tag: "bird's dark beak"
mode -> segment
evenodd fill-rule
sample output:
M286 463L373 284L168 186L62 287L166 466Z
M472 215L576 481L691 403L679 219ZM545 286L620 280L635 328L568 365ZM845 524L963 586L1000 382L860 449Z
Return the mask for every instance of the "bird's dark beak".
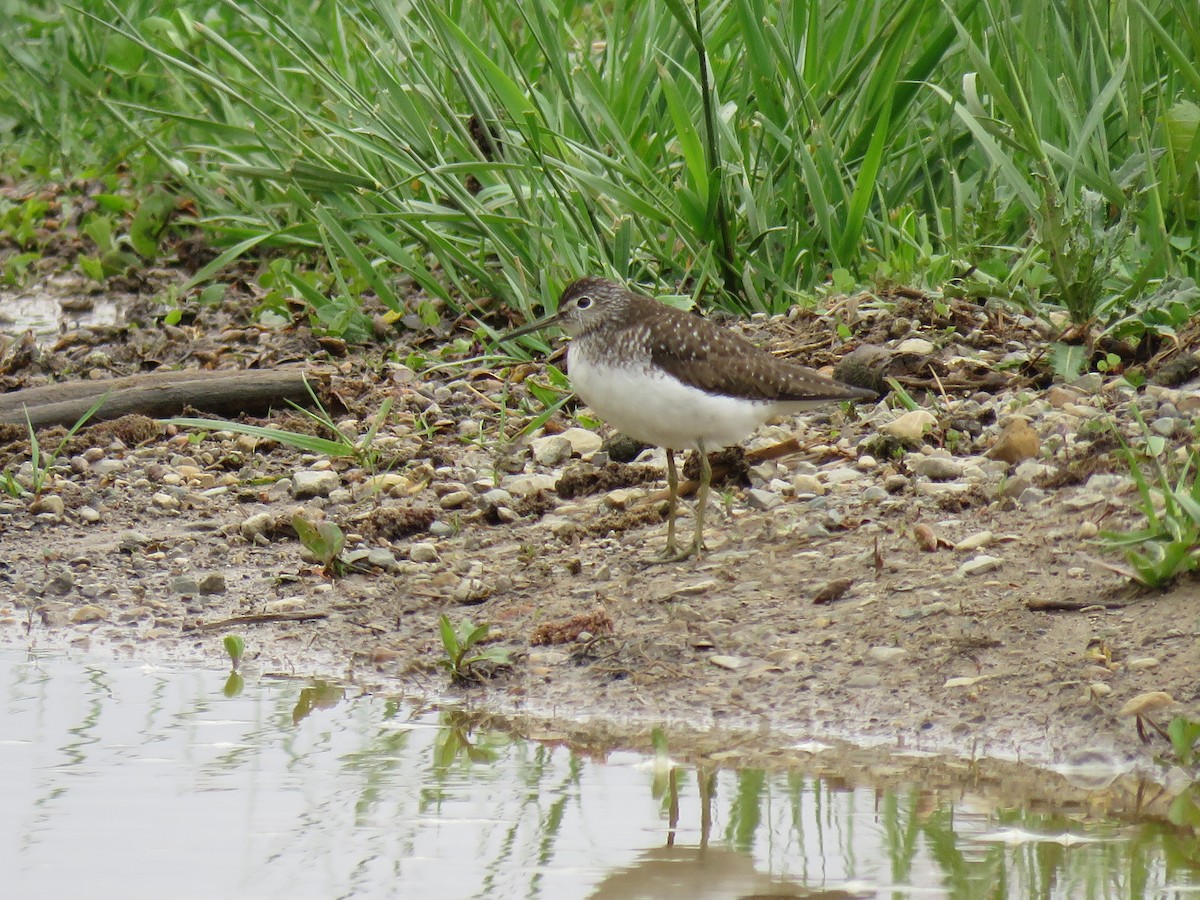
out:
M543 317L511 331L497 339L497 343L504 343L512 340L541 330L556 324L559 318L559 314L555 313Z

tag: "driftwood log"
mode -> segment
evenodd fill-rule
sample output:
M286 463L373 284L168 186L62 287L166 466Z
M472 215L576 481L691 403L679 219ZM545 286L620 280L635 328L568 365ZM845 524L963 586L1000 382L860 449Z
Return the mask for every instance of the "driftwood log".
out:
M89 421L94 422L136 413L155 418L177 415L187 408L230 417L244 413L258 416L289 401L304 404L310 400L305 378L315 387L323 376L298 368L270 370L196 371L160 371L101 381L74 381L36 387L0 394L0 424L26 425L26 416L35 429L58 425L71 427L103 396L103 403Z

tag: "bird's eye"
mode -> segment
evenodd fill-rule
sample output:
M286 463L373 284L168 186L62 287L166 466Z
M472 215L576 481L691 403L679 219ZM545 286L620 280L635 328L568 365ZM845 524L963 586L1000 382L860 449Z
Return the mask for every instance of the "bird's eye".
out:
M592 297L584 295L576 299L576 308L582 310L589 308L593 302Z

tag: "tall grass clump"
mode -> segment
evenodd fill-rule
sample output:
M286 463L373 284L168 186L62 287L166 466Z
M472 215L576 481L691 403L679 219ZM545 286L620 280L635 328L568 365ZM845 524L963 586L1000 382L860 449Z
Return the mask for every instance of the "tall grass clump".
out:
M62 167L123 164L184 189L197 200L202 225L225 251L202 275L255 248L293 245L325 254L342 296L373 295L397 310L409 302L396 286L395 272L407 273L426 297L457 305L488 296L521 309L550 302L566 280L590 271L707 294L740 309L780 309L844 269L844 278L940 285L953 278L1028 305L1059 304L1075 322L1118 321L1197 271L1196 103L1200 102L1200 14L1188 0L1045 3L1028 0L868 0L861 3L747 1L583 4L569 0L471 0L305 4L292 0L186 0L167 12L147 0L83 0L51 12L28 0L0 0L8 39L0 42L0 92L12 112L0 124L0 143L28 164L31 145L48 141ZM316 304L321 294L295 279L297 291Z

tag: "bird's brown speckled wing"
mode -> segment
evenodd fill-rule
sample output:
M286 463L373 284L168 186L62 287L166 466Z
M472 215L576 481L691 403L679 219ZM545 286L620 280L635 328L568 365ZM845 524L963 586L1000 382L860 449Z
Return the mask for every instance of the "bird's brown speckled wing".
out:
M875 396L873 392L849 386L825 377L813 370L775 357L738 335L699 317L639 296L637 302L652 304L658 308L635 318L646 325L651 363L660 367L684 383L712 393L741 398L774 402L833 401L864 399Z

